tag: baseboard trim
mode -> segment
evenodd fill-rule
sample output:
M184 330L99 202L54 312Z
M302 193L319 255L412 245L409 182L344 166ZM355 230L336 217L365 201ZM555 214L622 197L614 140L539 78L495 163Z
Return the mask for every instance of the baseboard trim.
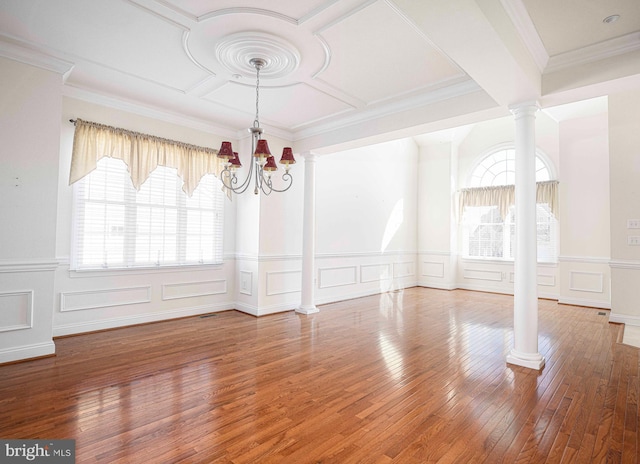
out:
M431 288L445 290L449 290L449 291L458 289L459 287L456 285L449 284L429 283L423 283L425 282L417 284L420 287L427 288Z
M236 302L234 308L237 311L257 317L273 314L284 312L292 311L296 309L298 303L290 303L280 304L263 307L259 307L242 303Z
M0 365L2 364L9 363L54 355L55 353L55 343L52 341L41 343L8 348L0 350Z
M611 303L602 301L585 299L579 298L563 298L565 297L557 299L559 304L578 306L589 307L603 309L611 309Z
M619 323L627 325L632 326L640 327L640 316L618 314L611 312L609 316L609 322L615 323Z
M71 324L67 324L55 326L53 330L54 337L58 337L118 328L180 318L234 309L234 303L225 303L227 304L208 305L198 306L152 313L141 314L133 316L123 317Z

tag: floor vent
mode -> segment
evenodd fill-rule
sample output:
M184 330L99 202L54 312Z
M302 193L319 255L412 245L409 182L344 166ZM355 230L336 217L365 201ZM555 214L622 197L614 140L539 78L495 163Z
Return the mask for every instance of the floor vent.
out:
M210 314L205 314L200 316L200 318L208 318L217 316L217 314L213 313L208 313Z
M605 312L598 312L598 315L602 316L606 316L608 314Z

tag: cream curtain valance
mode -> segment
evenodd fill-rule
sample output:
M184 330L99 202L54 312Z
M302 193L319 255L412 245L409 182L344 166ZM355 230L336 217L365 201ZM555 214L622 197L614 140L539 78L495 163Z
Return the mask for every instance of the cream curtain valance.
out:
M76 119L69 184L71 185L96 169L97 163L104 156L123 160L128 169L134 187L137 191L157 166L164 166L177 169L177 173L183 181L183 190L188 196L192 195L200 180L206 174L213 174L218 177L223 168L220 160L217 156L217 150L192 145L95 123Z
M463 189L459 191L459 217L462 218L465 206L498 206L501 215L503 219L507 217L510 207L515 204L515 185L504 185L506 186L484 187ZM558 216L558 199L557 191L558 181L537 182L536 202L549 205L552 212L557 219Z

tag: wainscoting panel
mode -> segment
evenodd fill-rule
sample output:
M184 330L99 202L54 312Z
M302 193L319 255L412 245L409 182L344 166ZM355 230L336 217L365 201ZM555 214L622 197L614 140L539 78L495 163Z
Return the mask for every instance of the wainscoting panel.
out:
M360 283L378 282L384 280L389 280L392 276L392 267L390 263L382 263L378 264L365 264L360 266L361 273L360 278Z
M33 327L33 290L28 291L10 292L4 292L0 293L0 332L5 332L24 329L28 329Z
M151 302L151 286L139 286L141 287L121 288L115 288L100 290L65 292L61 292L61 302L60 307L61 312L84 310L143 303L147 303Z
M277 295L300 292L301 290L301 271L297 270L292 270L288 271L271 271L266 273L266 295L269 296Z
M243 271L241 270L239 274L240 275L239 292L242 294L252 296L252 290L253 286L252 282L253 278L253 273L250 271Z
M548 286L552 287L556 285L556 278L554 275L542 274L538 274L537 277L537 284L541 286Z
M569 289L575 291L598 293L603 293L604 287L604 277L603 273L598 272L570 271L570 282Z
M401 262L393 263L393 276L397 278L409 277L414 276L415 272L414 271L414 261L407 261L405 262Z
M445 267L443 262L427 261L423 261L422 266L422 271L421 275L426 277L445 278Z
M203 296L223 294L227 292L227 282L223 279L215 280L197 282L193 282L166 284L162 284L162 300L169 300L196 297Z
M357 266L347 266L343 267L318 268L319 280L318 288L326 288L342 286L352 285L357 283Z
M464 268L463 273L463 277L466 279L477 280L494 281L498 282L502 281L502 272L498 271L474 269Z

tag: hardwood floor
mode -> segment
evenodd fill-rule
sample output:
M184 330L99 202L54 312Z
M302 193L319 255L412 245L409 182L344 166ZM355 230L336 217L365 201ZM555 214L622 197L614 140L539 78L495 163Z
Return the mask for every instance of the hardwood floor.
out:
M505 364L505 358L512 345L512 296L481 293L414 288L406 290L322 306L319 314L304 316L291 312L256 318L235 311L58 339L57 357L0 366L0 438L75 438L79 463L214 463L412 463L639 462L639 349L620 344L621 326L608 323L608 313L595 309L560 305L541 299L539 347L547 365L539 372Z

